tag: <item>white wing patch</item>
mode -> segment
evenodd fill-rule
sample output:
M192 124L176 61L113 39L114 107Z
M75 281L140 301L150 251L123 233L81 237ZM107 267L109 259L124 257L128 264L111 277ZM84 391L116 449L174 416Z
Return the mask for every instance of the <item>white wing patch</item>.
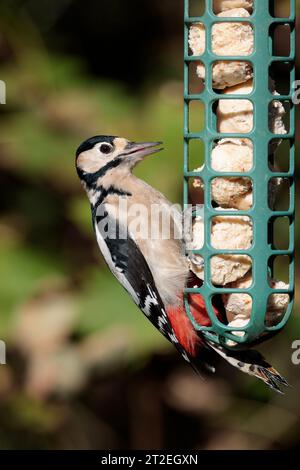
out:
M185 351L184 351L182 352L181 353L181 354L184 360L189 363L191 362Z
M159 307L161 305L156 293L148 282L146 285L147 294L145 299L140 299L140 294L134 290L132 286L120 268L117 266L112 258L110 251L105 241L98 228L97 223L95 223L95 229L97 241L104 258L111 271L121 284L132 297L137 306L141 308L146 316L151 320L151 311L152 307ZM168 318L164 308L161 307L160 310L161 314L156 318L156 325L160 332L174 344L180 352L185 360L190 363L191 362L188 356L180 344L172 328L169 324ZM141 305L143 302L143 308Z
M158 306L159 304L156 294L153 290L149 284L147 284L147 289L149 293L146 298L144 302L144 308L143 310L146 316L149 317L151 316L151 306Z
M121 284L129 293L132 297L135 303L139 306L139 299L138 295L134 290L128 281L126 277L122 272L115 264L113 260L110 252L98 228L97 223L95 223L95 229L97 241L104 258L109 267L111 271Z
M159 331L164 334L165 334L165 327L167 324L168 323L165 312L162 309L162 315L158 317L158 325Z
M173 333L168 333L168 335L170 339L173 343L178 343L178 340L175 334Z

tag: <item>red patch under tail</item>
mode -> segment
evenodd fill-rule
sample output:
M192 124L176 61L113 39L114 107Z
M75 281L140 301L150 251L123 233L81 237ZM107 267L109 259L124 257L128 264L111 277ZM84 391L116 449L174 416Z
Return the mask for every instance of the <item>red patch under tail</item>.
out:
M173 329L180 343L191 357L196 357L201 346L201 339L198 333L195 329L185 310L183 304L181 304L173 307L171 306L167 308L167 313ZM199 294L190 294L188 299L191 313L196 322L203 326L211 326L211 321L208 315L203 297ZM212 307L217 318L221 319L222 315L215 307Z

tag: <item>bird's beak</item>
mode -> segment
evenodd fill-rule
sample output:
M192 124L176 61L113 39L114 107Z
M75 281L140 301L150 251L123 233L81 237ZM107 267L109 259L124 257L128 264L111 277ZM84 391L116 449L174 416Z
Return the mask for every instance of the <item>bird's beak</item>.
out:
M130 160L134 161L138 161L142 159L144 157L158 152L164 149L158 146L162 145L162 142L145 142L139 143L133 142L129 142L126 146L124 150L123 155L130 158Z

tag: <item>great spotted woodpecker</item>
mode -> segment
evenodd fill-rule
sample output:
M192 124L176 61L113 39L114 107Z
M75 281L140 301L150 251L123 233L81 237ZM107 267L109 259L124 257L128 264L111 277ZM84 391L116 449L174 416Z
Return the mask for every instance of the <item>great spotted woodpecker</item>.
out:
M110 270L131 296L134 301L151 322L177 349L183 357L188 362L198 371L205 367L214 370L210 363L210 353L214 351L240 370L262 380L276 391L281 392L279 385L288 385L286 380L255 350L233 351L208 341L196 330L185 311L183 299L184 288L189 284L195 285L196 281L189 269L182 238L175 236L177 220L181 215L162 194L132 174L134 166L146 156L160 151L160 142L135 143L123 138L108 136L95 136L82 143L76 151L76 164L77 172L91 204L93 224L99 247ZM204 300L200 294L189 294L190 311L199 325L211 325L206 309ZM151 237L152 229L157 234L157 227L150 227L158 220L152 221L152 206L160 207L169 220L170 228L168 237L159 236ZM139 230L134 230L134 216L136 216L136 204L146 209L139 213L139 226L148 227L147 236ZM214 305L214 311L217 318L222 319L222 309ZM107 230L107 226L114 227L113 231Z

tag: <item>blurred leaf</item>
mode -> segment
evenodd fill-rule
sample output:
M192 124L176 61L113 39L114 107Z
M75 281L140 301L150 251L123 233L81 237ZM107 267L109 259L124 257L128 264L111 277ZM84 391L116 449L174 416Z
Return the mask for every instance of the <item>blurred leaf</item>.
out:
M55 407L43 404L41 402L32 400L21 394L14 394L6 404L6 413L11 415L10 416L12 426L17 426L25 431L28 429L34 430L34 429L38 430L38 433L42 433L52 431L57 425L60 418L55 414Z
M8 333L7 329L11 320L12 313L19 304L26 301L28 297L34 293L39 283L44 280L61 272L61 268L56 260L49 258L46 254L35 251L29 248L15 247L6 247L3 243L0 247L0 256L1 260L0 267L0 275L1 279L0 288L0 307L1 311L0 318L0 330L2 339Z
M89 209L89 205L86 197L82 193L82 197L73 198L70 203L69 208L69 215L71 220L83 230L88 234L91 235L91 226L92 228L91 214Z
M131 333L132 341L130 354L134 355L146 352L157 347L161 347L167 346L167 342L154 328L134 304L128 295L111 275L105 272L93 270L87 278L79 302L79 318L78 329L81 333L88 334L94 331L104 331L110 328L114 325L122 327L122 324Z

